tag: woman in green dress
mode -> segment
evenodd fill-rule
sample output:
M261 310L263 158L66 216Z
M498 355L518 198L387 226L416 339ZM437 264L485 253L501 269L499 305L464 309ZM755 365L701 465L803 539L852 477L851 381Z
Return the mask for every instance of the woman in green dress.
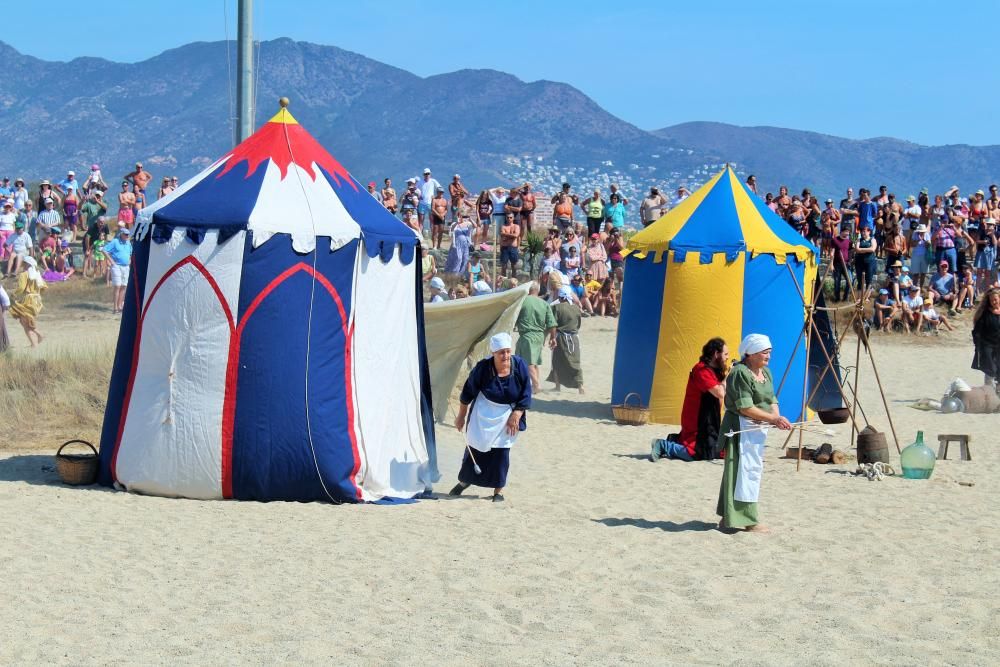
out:
M578 334L582 319L582 312L579 307L573 303L573 294L570 286L561 286L558 292L558 301L551 306L556 324L556 335L549 340L552 351L552 368L547 380L554 383L557 391L563 386L570 388L577 388L580 394L584 393L580 343Z
M771 352L771 341L762 334L749 334L741 343L738 350L741 360L735 364L726 381L725 411L720 428L720 440L718 448L726 451L724 469L716 513L721 517L720 528L767 531L758 521L757 499L763 467L763 451L766 429L752 429L759 425L770 425L782 430L789 430L792 424L780 415L773 385L773 378L767 366ZM724 434L738 431L748 431L728 436Z

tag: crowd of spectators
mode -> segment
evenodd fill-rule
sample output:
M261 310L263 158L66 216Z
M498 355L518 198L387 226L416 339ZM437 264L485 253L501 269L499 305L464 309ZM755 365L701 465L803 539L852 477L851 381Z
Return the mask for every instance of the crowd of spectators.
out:
M807 187L800 195L791 196L783 185L776 197L771 193L764 194L765 204L802 235L821 248L822 259L832 263L833 301L861 298L871 301L871 321L879 330L917 332L952 328L949 319L973 308L991 288L999 286L1000 198L996 184L989 186L989 197L982 189L965 198L956 185L932 197L926 188L917 195L908 195L902 204L884 185L875 194L866 188L848 189L838 205L828 197L823 207ZM756 193L755 177L748 177L747 186Z
M15 276L27 257L34 259L45 282L63 282L74 276L103 277L110 286L126 277L132 246L126 241L138 214L154 196L148 190L153 177L137 162L134 170L123 176L118 195L108 195L109 187L98 164L92 165L88 176L82 182L71 169L62 180L42 179L33 193L29 191L23 178L3 178L0 185L0 270L8 278ZM178 177L164 177L155 195L156 199L165 197L178 187ZM113 207L115 211L113 218L109 212Z

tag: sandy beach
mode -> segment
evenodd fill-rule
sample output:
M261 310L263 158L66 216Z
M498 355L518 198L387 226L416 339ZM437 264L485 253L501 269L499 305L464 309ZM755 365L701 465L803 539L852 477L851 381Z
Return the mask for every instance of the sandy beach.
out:
M528 415L528 429L514 449L506 504L494 505L484 493L397 506L216 502L163 499L59 484L50 459L58 442L42 443L33 451L0 451L0 521L4 600L0 608L0 663L269 664L273 663L414 664L997 664L1000 660L1000 619L996 489L1000 477L1000 456L995 447L996 416L926 414L905 405L916 398L939 397L954 376L981 381L968 367L972 352L967 323L946 341L878 335L873 343L902 447L921 429L935 450L939 433L970 433L973 461L939 461L931 481L870 481L847 474L856 464L822 466L781 459L783 435L770 435L760 514L773 531L768 535L725 534L716 530L715 508L722 463L649 462L649 439L676 430L668 426L620 427L610 418L610 383L616 320L585 319L582 335L587 394L542 392ZM442 496L455 483L463 440L452 427L437 426ZM862 404L875 427L888 430L870 370L862 369ZM79 325L113 341L118 330L112 318L88 313ZM806 436L810 446L825 438L847 450L850 431L842 424L834 437ZM65 337L55 320L45 318L53 344Z

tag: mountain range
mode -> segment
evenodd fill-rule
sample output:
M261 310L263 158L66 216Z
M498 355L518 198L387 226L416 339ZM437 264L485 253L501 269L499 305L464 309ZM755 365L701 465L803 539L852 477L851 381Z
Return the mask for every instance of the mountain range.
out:
M573 169L599 179L626 177L640 190L654 183L669 188L707 178L707 167L731 161L770 190L785 182L794 190L808 185L816 192L834 194L846 186L886 184L898 191L914 191L925 185L938 192L955 183L969 191L1000 179L1000 146L922 146L894 139L851 140L802 131L696 122L647 132L612 115L574 87L553 81L527 82L495 70L462 70L424 78L343 49L283 39L262 42L258 51L257 125L276 113L278 96L289 96L293 115L360 180L403 179L430 165L443 183L455 171L476 188L503 182L504 165L525 155L554 167L555 175ZM88 56L61 63L39 60L0 41L0 58L8 78L0 94L0 174L35 179L61 177L68 168L83 174L92 162L100 163L110 183L139 159L157 177L168 174L189 177L231 149L234 108L235 47L232 42L191 43L137 63L118 63Z

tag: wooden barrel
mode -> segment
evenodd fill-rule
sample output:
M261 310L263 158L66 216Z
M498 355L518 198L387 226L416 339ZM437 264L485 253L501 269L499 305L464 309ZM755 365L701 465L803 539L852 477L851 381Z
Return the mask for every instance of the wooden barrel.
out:
M868 426L857 435L857 459L859 463L874 463L878 462L889 463L889 452L886 438L884 433L879 432L870 426Z

